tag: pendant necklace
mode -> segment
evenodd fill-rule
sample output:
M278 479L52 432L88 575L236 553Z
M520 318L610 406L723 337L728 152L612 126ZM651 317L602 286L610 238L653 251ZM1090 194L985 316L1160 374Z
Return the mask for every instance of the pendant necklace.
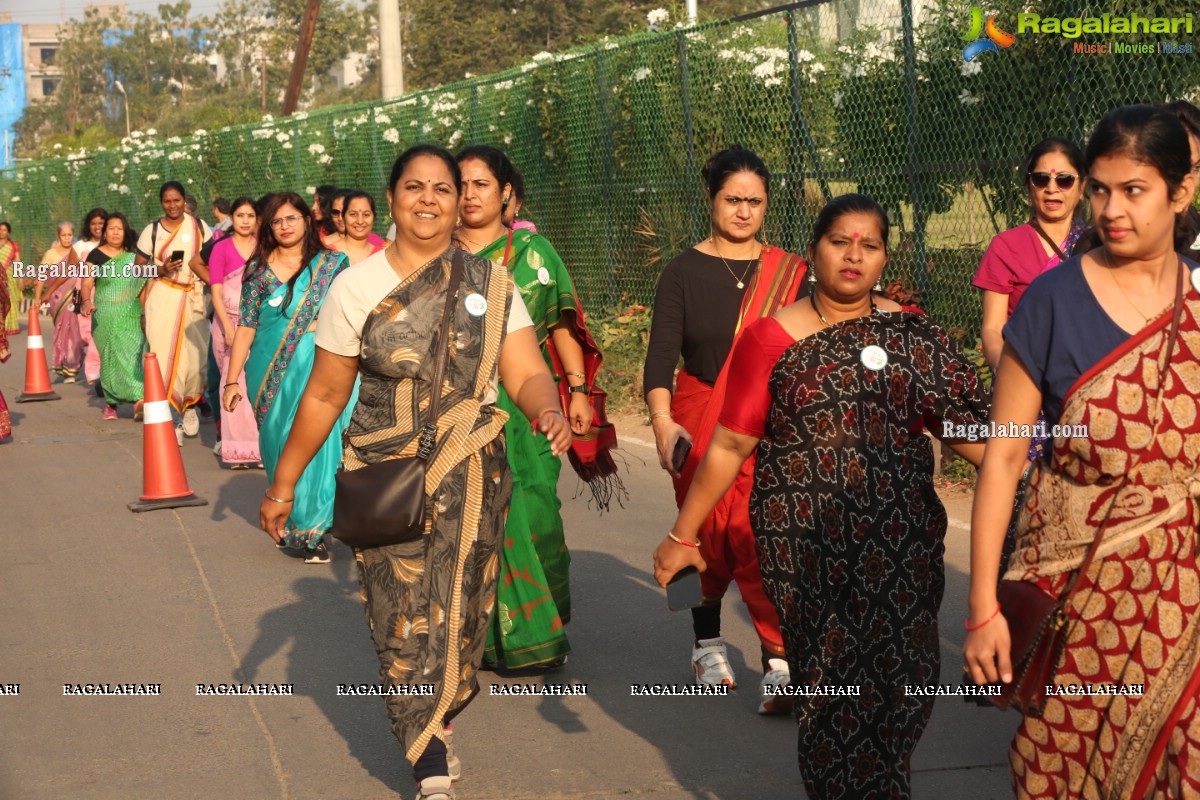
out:
M829 327L831 324L820 311L816 303L816 292L814 291L809 294L810 299L810 303L819 320L825 327ZM876 306L873 297L873 293L869 293L870 310L867 316L876 312Z
M756 265L759 257L761 257L761 248L757 257L752 260L740 279L720 253L716 243L715 238L710 236L710 241L717 256L722 262L731 276L736 282L736 287L742 290L745 286L745 280Z

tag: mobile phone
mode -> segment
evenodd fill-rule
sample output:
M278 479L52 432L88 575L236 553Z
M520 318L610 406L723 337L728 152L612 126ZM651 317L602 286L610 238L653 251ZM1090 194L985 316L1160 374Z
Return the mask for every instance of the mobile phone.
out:
M677 442L672 455L672 464L676 473L682 473L688 457L692 448L692 443L681 437Z
M671 578L666 588L668 607L670 611L675 611L697 607L701 605L702 597L700 574L696 567L689 566L682 569Z
M185 252L182 250L176 250L171 253L171 261L178 261L182 262Z

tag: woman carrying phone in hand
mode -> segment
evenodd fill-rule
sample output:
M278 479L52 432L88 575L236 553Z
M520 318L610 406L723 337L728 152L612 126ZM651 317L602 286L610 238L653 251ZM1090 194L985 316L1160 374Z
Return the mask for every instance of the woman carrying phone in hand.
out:
M752 319L768 316L796 299L807 268L799 257L757 240L768 206L769 172L757 154L736 146L713 156L702 171L711 206L712 235L669 262L659 279L644 373L644 385L661 466L674 480L677 503L681 504L708 446L729 386L727 359L741 331ZM736 686L720 629L721 601L731 582L736 581L761 641L764 684L787 684L788 672L777 614L764 593L746 507L754 466L750 458L736 480L704 520L699 532L708 568L702 577L705 603L692 611L695 642L691 662L697 683ZM759 713L785 712L786 704L764 697ZM672 463L682 442L691 442L691 451L679 470ZM681 356L685 362L676 379L674 372Z
M806 691L795 696L801 770L808 798L910 798L910 758L932 710L934 697L908 695L905 687L938 683L940 648L936 620L945 584L942 555L948 519L933 487L933 449L925 429L940 435L946 422L956 426L984 424L988 410L976 372L936 323L871 292L887 262L888 219L882 208L867 196L851 194L832 199L817 217L808 250L812 294L772 315L748 324L730 359L729 380L738 389L727 397L715 432L673 528L655 553L655 578L663 585L685 565L703 569L711 556L696 533L748 461L755 465L748 507L766 595L779 615L793 686ZM983 454L983 444L951 441L949 446L975 464Z
M178 438L196 436L199 431L199 417L195 408L204 394L204 372L209 342L203 288L188 265L212 232L206 224L185 212L185 189L178 181L168 181L159 189L163 216L144 228L137 242L137 265L154 264L158 268L157 277L149 281L143 290L142 301L145 312L145 330L150 352L156 353L168 400L176 418L181 420L176 427Z

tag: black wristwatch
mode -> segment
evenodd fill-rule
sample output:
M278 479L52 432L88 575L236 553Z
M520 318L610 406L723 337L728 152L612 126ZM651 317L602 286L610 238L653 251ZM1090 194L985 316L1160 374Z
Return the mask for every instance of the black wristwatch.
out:
M572 394L577 393L581 393L586 395L590 395L590 387L587 383L577 386L573 386L569 387L569 393Z

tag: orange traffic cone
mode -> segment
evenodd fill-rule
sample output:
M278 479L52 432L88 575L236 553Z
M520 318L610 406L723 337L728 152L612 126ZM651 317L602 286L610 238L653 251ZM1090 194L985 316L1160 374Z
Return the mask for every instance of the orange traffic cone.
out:
M39 307L30 306L27 341L27 356L24 392L15 398L15 402L45 401L62 399L51 387L42 335L40 330Z
M170 508L208 505L206 500L196 496L189 488L168 402L156 355L148 352L144 358L145 401L143 408L144 452L144 493L137 502L127 504L130 511L137 512Z

